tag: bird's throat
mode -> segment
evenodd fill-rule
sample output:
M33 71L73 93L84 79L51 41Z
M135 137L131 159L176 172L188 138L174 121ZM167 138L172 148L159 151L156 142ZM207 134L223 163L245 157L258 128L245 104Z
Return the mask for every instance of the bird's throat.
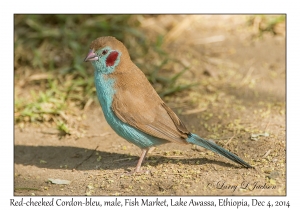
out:
M107 110L107 112L110 108L112 103L113 97L115 93L114 84L115 80L111 78L110 78L106 75L99 73L101 72L95 71L95 84L98 98L103 109Z

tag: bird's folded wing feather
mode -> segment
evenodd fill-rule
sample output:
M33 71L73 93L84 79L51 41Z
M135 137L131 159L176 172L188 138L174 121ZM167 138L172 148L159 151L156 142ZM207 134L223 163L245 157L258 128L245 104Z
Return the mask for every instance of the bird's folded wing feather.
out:
M162 100L158 95L141 71L142 75L135 73L134 78L127 78L130 79L127 83L119 81L126 81L126 78L120 79L116 84L116 93L112 105L112 109L115 115L122 121L150 135L173 142L182 143L186 143L185 139L189 133L184 125L177 116ZM122 75L122 77L130 76L128 75Z

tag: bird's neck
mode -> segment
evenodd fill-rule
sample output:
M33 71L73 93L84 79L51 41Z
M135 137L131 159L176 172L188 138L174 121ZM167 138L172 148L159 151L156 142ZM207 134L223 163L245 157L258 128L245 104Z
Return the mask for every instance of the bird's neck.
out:
M114 95L116 91L114 88L115 79L109 77L108 75L100 73L99 71L95 71L95 75L94 80L95 78L95 84L98 98L103 109L108 111L110 109L113 99Z

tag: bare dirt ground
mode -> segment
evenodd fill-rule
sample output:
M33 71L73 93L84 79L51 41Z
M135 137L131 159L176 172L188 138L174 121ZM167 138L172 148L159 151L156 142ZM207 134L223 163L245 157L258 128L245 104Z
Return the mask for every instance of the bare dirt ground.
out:
M246 25L246 16L207 16L177 16L179 24L175 27L170 27L167 32L167 43L171 53L191 68L182 78L182 83L200 82L191 89L165 98L168 105L173 108L190 130L207 139L212 139L218 144L233 152L255 167L255 169L245 169L220 156L206 150L189 145L168 144L157 147L145 160L143 168L149 170L148 174L128 175L128 171L133 170L141 153L140 149L116 135L106 122L98 102L94 102L88 109L78 112L78 120L82 129L82 135L59 136L55 129L42 124L15 125L14 160L14 189L15 195L286 195L286 149L285 76L286 48L284 25L277 35L266 32L259 36L257 24ZM153 31L161 31L168 22L162 16L150 18L143 26ZM48 178L65 180L69 180L71 184L61 185L49 182ZM154 21L160 21L162 29L157 25ZM89 64L86 68L93 68Z

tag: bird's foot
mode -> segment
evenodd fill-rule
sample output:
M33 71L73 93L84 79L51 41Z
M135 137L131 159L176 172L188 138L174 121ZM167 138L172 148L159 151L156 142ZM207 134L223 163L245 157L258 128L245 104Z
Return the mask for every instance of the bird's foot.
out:
M147 175L151 173L151 171L150 170L146 170L138 169L140 170L135 169L133 170L124 172L126 173L124 174L128 176L135 175Z
M146 169L142 170L136 171L134 169L133 174L146 175L150 174L152 172L149 170L144 170Z

